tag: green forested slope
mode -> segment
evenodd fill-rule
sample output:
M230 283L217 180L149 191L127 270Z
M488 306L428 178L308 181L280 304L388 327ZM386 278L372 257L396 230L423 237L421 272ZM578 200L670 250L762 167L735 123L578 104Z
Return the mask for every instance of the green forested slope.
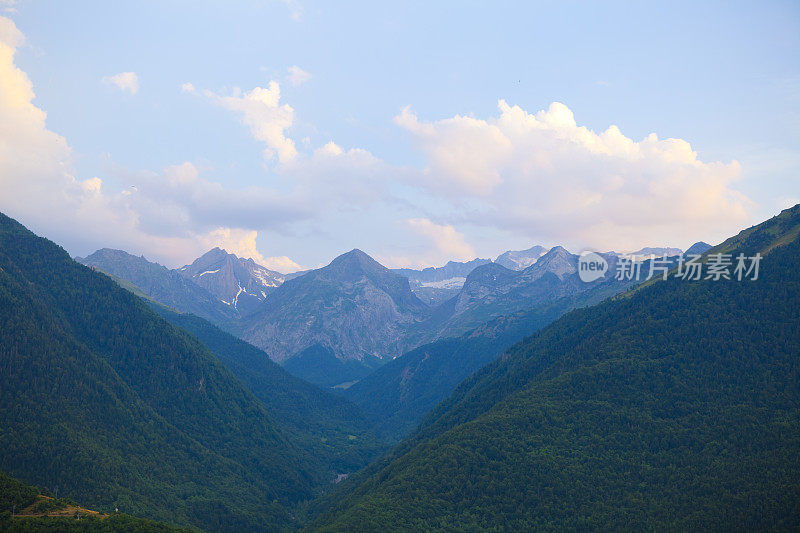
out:
M285 506L310 497L321 473L310 472L295 449L258 400L198 341L154 314L146 304L108 278L72 261L59 246L37 237L8 217L0 217L0 469L100 510L113 509L174 523L192 524L215 530L263 529L292 523Z
M767 251L758 281L684 281L676 279L660 282L594 307L574 311L512 349L464 383L429 416L418 433L387 458L352 479L330 498L313 528L325 530L381 530L392 527L430 530L539 529L658 529L768 530L800 528L800 335L800 247L795 229L800 225L799 206L733 240L726 251Z
M82 508L67 500L53 498L51 494L15 479L0 471L0 533L70 533L74 532L113 533L121 532L132 533L153 533L188 532L188 529L178 529L159 523L116 513L109 515L100 515L93 511Z
M151 304L153 309L170 322L184 329L207 346L264 405L272 416L290 435L307 462L330 474L330 479L334 478L336 473L352 472L364 466L384 447L370 429L370 424L358 408L347 400L293 376L271 360L265 352L225 332L203 319L190 314L181 314L157 304Z

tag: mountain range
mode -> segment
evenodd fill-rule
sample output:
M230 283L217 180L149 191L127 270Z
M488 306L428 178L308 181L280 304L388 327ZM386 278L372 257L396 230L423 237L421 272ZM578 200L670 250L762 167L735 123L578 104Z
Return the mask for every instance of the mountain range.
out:
M411 292L408 279L384 267L360 250L354 250L338 257L328 265L288 281L273 292L262 310L246 319L241 337L266 351L275 361L283 361L311 346L319 344L332 350L339 360L361 360L367 357L390 359L403 353L408 347L405 332L428 315L430 309Z
M205 289L177 271L168 269L163 266L120 250L101 249L84 258L76 257L75 260L85 265L102 271L120 280L126 281L133 285L132 289L140 291L144 295L177 310L192 313L220 325L229 325L236 319L236 311Z
M387 363L341 393L360 407L381 435L391 441L401 439L414 429L429 411L448 396L462 380L493 360L508 347L552 322L570 310L595 304L631 288L640 282L635 279L617 279L612 267L605 277L592 283L581 282L577 273L578 258L561 248L554 248L546 259L524 274L510 271L495 263L480 267L472 273L463 295L464 299L475 298L465 308L474 328L458 336L446 337L423 345ZM614 266L617 259L613 254L606 254L607 260ZM649 272L650 263L647 259L642 265L643 272ZM506 313L481 322L489 316ZM462 324L470 324L462 317Z
M409 279L410 288L418 298L429 305L434 306L448 299L456 294L462 286L468 275L477 267L491 262L491 260L478 258L468 262L458 262L450 261L442 267L430 267L420 270L405 268L393 270L399 274Z
M453 394L434 409L410 438L319 503L313 529L328 531L361 530L377 531L388 527L432 531L475 530L591 530L600 529L671 530L791 530L800 526L800 464L796 459L800 446L800 281L800 205L744 232L707 252L706 264L716 252L762 258L758 279L658 279L592 307L574 310L513 347L460 384Z
M713 247L701 242L688 249L709 266L719 254L764 256L755 279L677 279L678 257L667 262L672 276L644 281L616 276L617 253L599 254L609 267L596 281L581 281L579 257L558 246L525 265L512 270L495 261L404 274L387 269L359 250L344 253L326 266L294 277L277 274L217 249L181 269L172 270L120 251L101 250L77 264L59 247L0 214L0 469L23 481L47 487L104 513L116 509L141 517L212 531L308 530L679 529L794 529L800 526L798 452L800 448L799 301L800 205ZM455 295L434 306L420 300L406 275L428 283L464 277ZM32 489L0 473L0 486L32 497ZM138 521L139 529L165 530L169 526ZM212 315L228 332L188 309ZM320 384L321 388L289 374L287 370ZM652 264L646 258L639 266L646 273Z
M327 489L342 468L356 469L379 450L356 407L286 374L263 353L195 317L169 315L181 328L166 321L145 302L105 275L73 261L62 248L33 234L15 221L0 214L0 406L0 469L18 478L59 491L97 510L119 509L140 516L217 531L263 530L290 526L297 520L289 510ZM185 330L202 337L208 346Z
M517 268L528 262L530 266L515 271L484 258L465 263L451 262L442 267L419 270L385 268L363 252L354 250L338 257L327 266L286 277L216 248L189 265L173 271L120 251L101 250L79 261L134 284L147 296L178 311L195 313L258 347L292 373L317 385L345 387L365 377L381 364L429 342L463 335L493 319L547 306L560 299L573 297L594 286L577 279L577 256L558 246L542 254L542 246L502 255ZM602 283L608 284L618 257L611 253L603 255L611 266ZM613 287L603 294L614 294Z

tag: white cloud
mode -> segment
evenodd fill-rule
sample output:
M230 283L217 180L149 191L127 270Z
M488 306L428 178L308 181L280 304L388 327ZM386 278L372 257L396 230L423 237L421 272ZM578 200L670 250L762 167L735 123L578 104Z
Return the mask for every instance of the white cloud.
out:
M428 238L432 242L436 250L433 254L429 253L423 261L429 265L440 264L448 260L468 261L476 257L475 251L472 246L467 243L464 235L455 230L452 225L439 225L426 218L415 218L406 220L408 227L418 234Z
M288 273L303 270L302 266L285 256L271 257L265 257L258 251L256 243L258 231L226 228L218 228L199 238L207 249L217 246L242 258L252 258L256 263L269 269L284 273Z
M137 74L134 72L123 72L115 75L102 78L103 83L116 86L121 92L129 91L130 93L135 95L139 89L139 80Z
M313 151L312 156L302 156L278 169L281 174L290 179L295 184L297 193L317 205L335 208L351 208L355 206L366 206L386 199L387 186L394 173L391 167L365 150L357 148L345 150L331 141Z
M205 96L225 108L239 113L244 124L248 126L254 138L265 144L264 157L267 162L277 155L279 161L283 163L293 160L298 154L293 140L286 135L286 130L292 126L294 118L294 111L292 107L286 104L280 105L280 85L272 80L267 88L255 87L251 92L243 93L237 87L230 96L223 96L208 90L202 92ZM194 87L190 84L184 84L184 91L194 92Z
M443 192L454 187L467 193L482 194L490 192L492 188L501 182L499 168L502 162L512 151L512 145L497 126L471 117L458 116L435 123L423 123L406 107L395 119L395 123L412 133L415 137L419 146L427 155L432 165L431 169L439 180L428 185Z
M703 232L704 237L721 238L737 231L749 218L750 201L730 186L741 176L739 163L701 162L687 141L679 139L659 139L654 133L637 142L624 136L615 125L598 134L576 124L572 111L561 103L553 103L548 109L532 114L500 100L498 117L485 120L461 115L434 122L422 122L407 108L394 119L396 123L412 134L418 146L426 156L429 164L414 182L450 200L454 206L469 204L472 208L464 220L527 235L533 243L542 240L576 246L631 248L655 242L685 243Z
M140 216L140 225L149 232L169 235L184 231L187 227L199 231L206 231L221 225L228 227L270 228L277 229L288 222L308 217L313 212L297 196L278 193L270 188L254 186L237 189L226 188L220 183L203 178L199 169L188 161L179 165L169 166L158 172L119 173L137 189L126 201Z
M312 75L298 66L295 65L288 67L287 72L288 70L287 80L291 85L295 86L299 86L308 81L312 78Z

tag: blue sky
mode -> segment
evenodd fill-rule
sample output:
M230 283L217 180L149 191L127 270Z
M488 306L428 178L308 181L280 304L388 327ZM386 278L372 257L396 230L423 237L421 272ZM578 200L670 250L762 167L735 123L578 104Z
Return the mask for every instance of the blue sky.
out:
M29 106L47 112L45 130L61 136L70 149L68 155L47 153L67 176L49 183L43 169L13 165L5 171L0 208L79 255L103 246L124 248L174 266L187 262L206 246L218 244L287 271L294 264L314 267L355 246L394 266L436 264L451 258L487 257L536 244L627 250L646 245L687 246L697 240L717 241L800 200L800 4L793 2L636 2L288 2L260 0L233 2L77 2L5 0L3 14L23 37L12 44L13 66L33 84ZM21 145L5 155L47 152L50 140ZM24 201L36 182L55 197L49 202ZM137 89L113 83L112 76L135 72ZM257 87L271 103L280 94L276 105L249 97ZM6 89L23 82L4 74ZM600 138L614 124L621 133Z

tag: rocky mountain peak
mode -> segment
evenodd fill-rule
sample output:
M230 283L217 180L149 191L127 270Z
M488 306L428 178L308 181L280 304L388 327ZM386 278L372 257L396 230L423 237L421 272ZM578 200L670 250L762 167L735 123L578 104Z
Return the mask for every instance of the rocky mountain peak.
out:
M548 272L556 275L561 279L577 272L577 257L561 246L555 246L545 254L539 258L537 262L523 271L523 275L525 279L536 279Z
M517 251L507 251L496 258L495 262L509 269L521 271L535 263L547 250L543 246L536 245L528 249Z

